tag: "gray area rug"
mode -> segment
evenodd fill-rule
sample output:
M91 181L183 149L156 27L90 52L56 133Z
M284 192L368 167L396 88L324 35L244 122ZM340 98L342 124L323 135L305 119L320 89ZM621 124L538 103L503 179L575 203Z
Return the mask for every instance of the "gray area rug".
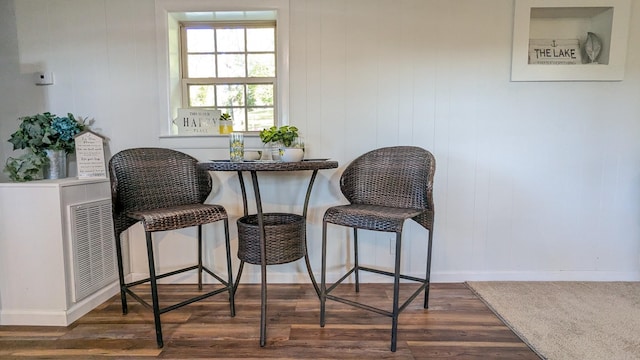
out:
M515 332L543 359L554 360L574 359L579 360L609 360L640 359L640 282L467 282L468 286Z

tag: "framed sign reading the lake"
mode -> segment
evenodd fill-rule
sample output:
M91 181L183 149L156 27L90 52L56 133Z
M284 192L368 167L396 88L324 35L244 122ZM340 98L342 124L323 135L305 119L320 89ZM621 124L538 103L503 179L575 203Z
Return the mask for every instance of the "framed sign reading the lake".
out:
M529 44L529 64L549 64L553 65L568 64L573 65L582 64L582 59L580 46L578 39L561 39L557 40L553 39L530 39Z

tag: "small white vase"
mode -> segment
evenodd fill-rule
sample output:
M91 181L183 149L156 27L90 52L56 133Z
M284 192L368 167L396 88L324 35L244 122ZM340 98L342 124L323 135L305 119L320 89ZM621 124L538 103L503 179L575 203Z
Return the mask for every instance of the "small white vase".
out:
M67 177L67 153L63 150L45 150L46 155L47 157L48 163L43 166L43 175L44 179L58 179Z
M283 162L297 162L302 161L302 160L304 156L304 149L302 148L281 148L279 152L280 153L280 157Z

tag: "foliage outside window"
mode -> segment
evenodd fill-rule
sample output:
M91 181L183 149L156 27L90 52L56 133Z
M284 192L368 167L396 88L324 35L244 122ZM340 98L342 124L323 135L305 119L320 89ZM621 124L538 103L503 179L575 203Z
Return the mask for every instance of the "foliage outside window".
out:
M276 122L276 105L275 101L276 85L276 66L275 21L261 21L257 22L181 22L182 102L184 107L197 108L215 108L232 115L234 131L258 131L273 126Z

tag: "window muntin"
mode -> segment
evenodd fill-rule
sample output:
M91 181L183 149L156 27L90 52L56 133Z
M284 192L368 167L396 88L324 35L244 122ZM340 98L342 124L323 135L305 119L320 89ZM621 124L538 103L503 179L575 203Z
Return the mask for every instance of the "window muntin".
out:
M231 114L234 120L234 131L258 131L276 124L276 48L275 44L276 30L275 22L271 21L252 22L185 22L181 23L182 93L183 107L196 107L215 108Z

